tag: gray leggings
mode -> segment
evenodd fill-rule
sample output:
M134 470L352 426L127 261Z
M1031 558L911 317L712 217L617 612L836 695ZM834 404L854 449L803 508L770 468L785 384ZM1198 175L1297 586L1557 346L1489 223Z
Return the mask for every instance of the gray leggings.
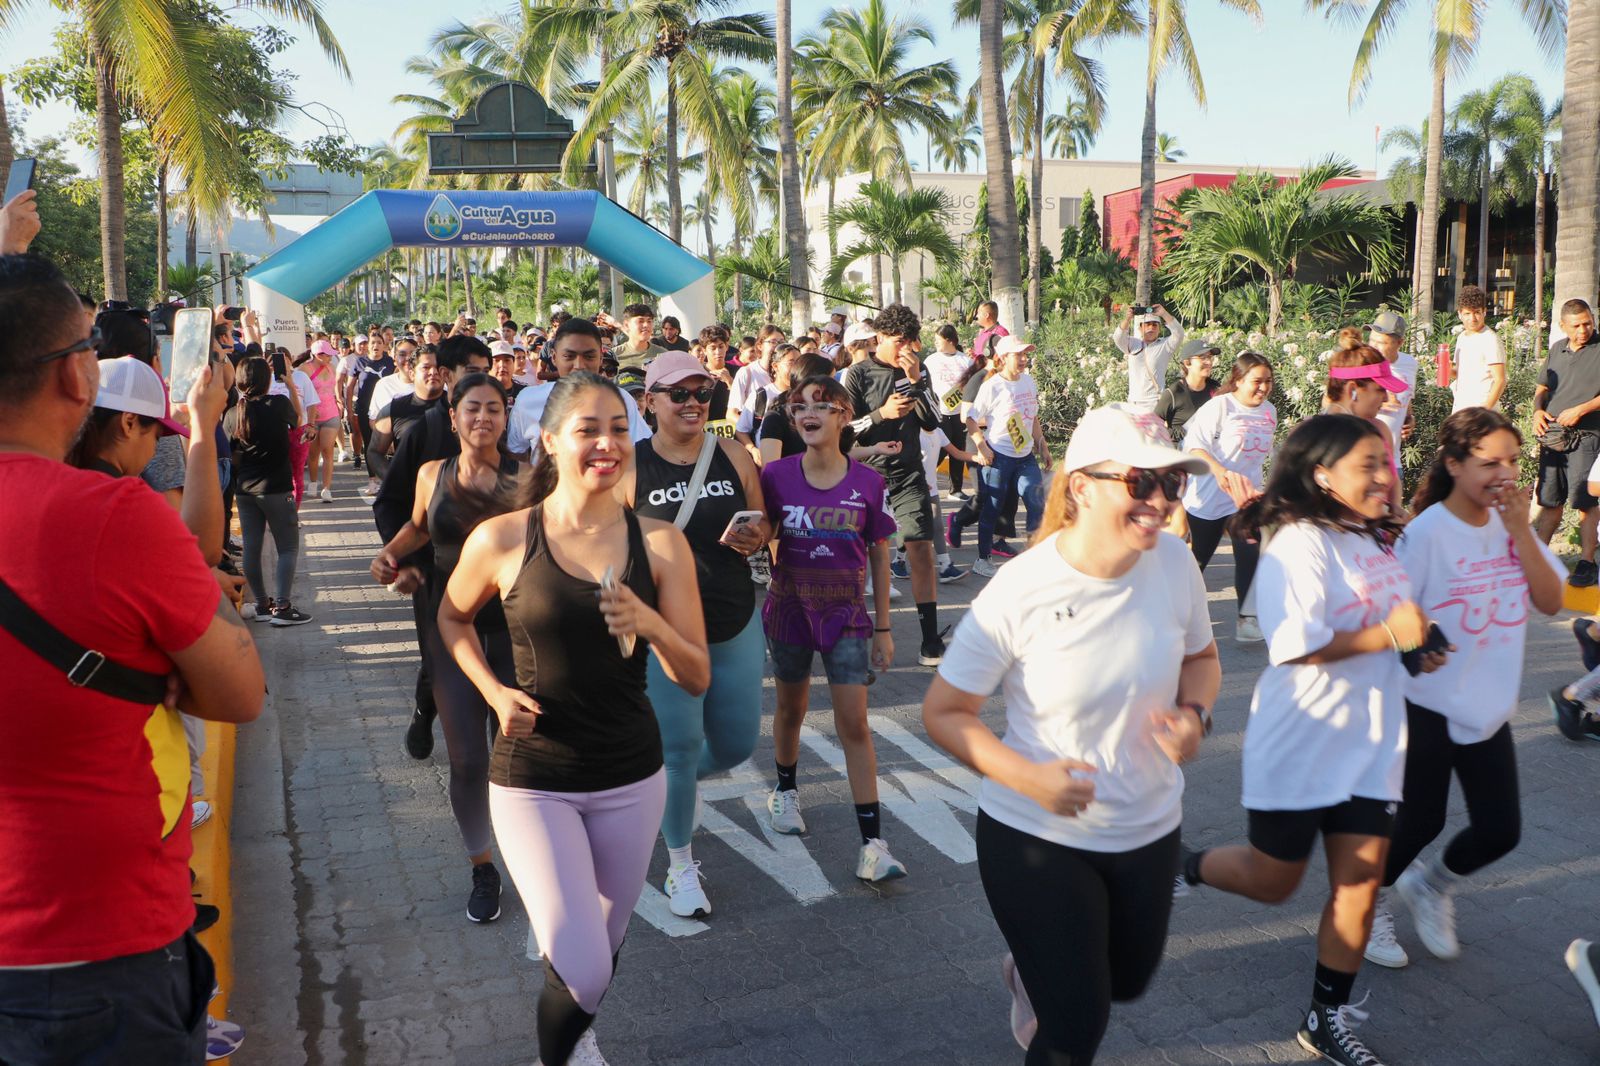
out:
M258 604L265 601L262 553L265 531L270 530L278 556L275 578L276 595L272 598L279 603L289 601L299 555L299 531L298 516L292 493L286 492L260 496L239 492L236 499L242 533L243 567L248 585Z
M490 725L498 730L498 719L472 681L465 675L444 644L436 624L429 627L423 638L434 702L446 744L450 770L448 791L452 809L469 857L488 850L493 842L489 802ZM478 633L490 668L503 684L514 685L515 672L509 632L503 629Z

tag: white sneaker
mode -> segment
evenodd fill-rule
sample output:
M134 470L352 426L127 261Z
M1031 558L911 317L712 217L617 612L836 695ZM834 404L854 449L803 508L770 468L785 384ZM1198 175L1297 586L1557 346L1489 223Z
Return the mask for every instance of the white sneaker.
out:
M699 860L686 864L669 868L665 881L664 890L669 898L669 907L673 914L686 918L699 918L709 916L712 908L700 882Z
M1421 867L1414 862L1400 877L1394 886L1411 911L1417 935L1432 955L1443 960L1452 960L1459 956L1460 948L1456 933L1453 899L1449 891L1433 884Z
M1181 873L1174 877L1174 881L1172 897L1175 900L1186 898L1192 894L1192 888Z
M898 878L906 875L907 870L889 851L885 842L879 838L873 838L861 846L855 873L858 879L875 882Z
M338 449L335 462L342 464L349 462L352 457L350 452L342 446Z
M989 559L980 558L975 561L971 568L971 572L975 575L984 578L991 578L997 573L999 568Z
M1566 965L1590 1000L1597 1022L1600 1023L1600 980L1597 980L1596 963L1600 961L1600 953L1592 942L1582 939L1575 939L1569 946L1565 954Z
M1235 640L1239 643L1259 643L1264 641L1264 635L1255 617L1247 615L1240 615L1237 623Z
M598 1049L596 1040L592 1028L585 1032L578 1042L568 1060L569 1066L609 1066Z
M335 501L330 487L325 487L320 490L319 496L320 500L325 503L331 503Z
M257 601L247 605L241 613L243 617L254 622L269 623L273 617L273 608L270 600L264 603Z
M1008 952L1002 960L1002 974L1004 982L1012 998L1010 1013L1010 1026L1014 1039L1025 1051L1029 1048L1038 1027L1037 1019L1025 989L1016 971L1014 957Z
M1386 894L1380 894L1375 910L1371 933L1364 954L1365 960L1389 968L1403 968L1409 964L1409 956L1397 940L1392 912Z
M767 804L772 828L779 833L791 835L798 835L806 832L806 825L801 814L797 790L781 790L775 787L769 795Z
M201 799L194 799L191 804L192 810L191 830L195 829L209 820L213 813L213 807L209 802Z
M891 581L888 587L888 597L891 602L900 599L903 595L900 589ZM874 589L869 579L867 585L865 595L867 602L871 603L874 593Z
M766 551L759 551L747 557L752 581L757 584L765 586L769 584L771 579L770 570L770 557Z

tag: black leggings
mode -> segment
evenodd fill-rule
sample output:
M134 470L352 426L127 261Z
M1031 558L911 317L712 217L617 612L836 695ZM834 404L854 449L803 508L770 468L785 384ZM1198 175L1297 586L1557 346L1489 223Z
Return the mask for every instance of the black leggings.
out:
M491 738L499 725L498 717L449 652L435 623L425 636L424 660L429 672L433 705L442 727L450 769L448 789L452 810L469 857L488 851L493 842L488 790ZM503 628L477 632L490 669L501 682L509 686L515 683L515 671L509 632ZM437 607L440 597L436 594L433 601Z
M1467 807L1470 824L1452 838L1443 855L1445 868L1456 875L1468 875L1510 853L1520 842L1521 817L1515 748L1508 723L1485 741L1461 745L1449 738L1446 717L1408 701L1406 705L1409 732L1402 801L1397 815L1383 885L1389 886L1445 828L1452 770L1458 776Z
M1225 531L1227 531L1233 547L1235 563L1235 584L1237 603L1242 607L1252 582L1259 558L1260 544L1247 540L1228 529L1233 516L1216 519L1205 519L1190 515L1188 519L1191 535L1191 549L1202 572L1217 548Z
M965 421L960 414L944 416L941 420L940 427L951 444L960 450L966 450L967 436ZM947 461L952 493L960 493L964 482L965 462L947 455ZM930 485L930 490L937 487Z
M1002 824L980 810L977 822L977 853L980 876L995 920L1008 944L1040 1025L1024 1059L1027 1066L1089 1066L1104 1035L1113 1001L1133 1000L1143 993L1162 958L1170 914L1174 879L1179 866L1180 832L1176 830L1156 842L1128 852L1093 852L1052 843Z

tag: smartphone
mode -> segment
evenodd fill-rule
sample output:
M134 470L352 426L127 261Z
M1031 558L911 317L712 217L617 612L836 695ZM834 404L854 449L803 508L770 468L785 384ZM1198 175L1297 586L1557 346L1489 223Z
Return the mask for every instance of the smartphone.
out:
M213 312L211 308L181 308L174 313L170 361L163 364L167 368L170 394L178 403L186 402L190 390L202 371L209 363L212 351Z
M225 320L237 322L241 319L245 309L242 307L234 307L230 306L223 309L222 315Z
M624 659L629 659L633 654L635 646L635 636L631 634L624 634L617 637L620 650ZM614 567L608 566L604 572L600 584L602 592L611 592L617 590L618 584L616 579Z
M1444 652L1449 650L1450 642L1437 623L1431 623L1424 643L1420 647L1400 654L1403 664L1411 676L1417 676L1421 673L1423 655L1427 653Z
M724 542L736 531L747 526L755 525L763 518L763 512L758 510L740 510L733 515L724 531L719 539Z
M1130 309L1132 314L1137 315L1144 315L1150 313L1152 307L1144 305L1133 305Z
M36 158L20 158L14 160L10 166L5 189L4 197L0 199L0 207L8 203L19 194L32 188L36 167Z

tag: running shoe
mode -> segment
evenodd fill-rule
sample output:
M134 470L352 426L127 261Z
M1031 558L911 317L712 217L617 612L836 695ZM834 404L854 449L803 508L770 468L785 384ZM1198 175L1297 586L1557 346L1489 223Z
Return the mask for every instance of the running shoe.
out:
M324 487L320 490L319 499L325 503L331 503L335 501L330 487Z
M228 1058L241 1047L245 1039L245 1029L240 1023L225 1019L216 1019L207 1014L206 1019L206 1061L215 1061Z
M958 521L957 513L952 513L946 517L946 541L952 548L961 548L963 524Z
M873 838L862 845L858 858L855 874L858 879L870 882L876 882L904 877L908 871L889 851L885 842L880 838Z
M225 555L237 557L242 554L242 547L239 542L230 536L224 541L224 551Z
M769 554L764 551L758 551L747 558L752 582L764 586L770 584L770 573Z
M777 832L789 835L798 835L806 832L806 825L801 813L797 790L782 790L774 788L769 795L767 805L772 828Z
M1175 900L1186 898L1192 894L1192 888L1188 883L1182 874L1174 876L1174 881L1172 897Z
M420 708L415 708L405 735L405 749L412 758L418 760L428 759L434 747L433 716L427 714Z
M888 587L888 597L891 602L900 599L903 595L899 589L892 582ZM868 602L872 602L874 590L869 577L865 594Z
M221 912L217 906L196 901L194 905L195 911L195 917L190 931L198 935L213 927L220 919Z
M687 864L670 867L666 876L664 890L668 897L669 907L673 914L685 918L701 918L709 916L712 909L702 885L699 871L701 863L697 860Z
M257 601L252 604L246 605L242 612L242 616L254 622L270 622L273 616L274 604L272 598L268 598L264 601Z
M1241 615L1237 620L1235 642L1243 644L1264 642L1264 635L1255 617L1247 615Z
M1548 697L1558 728L1564 737L1570 740L1581 741L1585 736L1584 726L1586 717L1582 703L1564 697L1563 685L1550 690Z
M1580 560L1576 565L1567 583L1574 588L1581 588L1592 587L1600 583L1600 569L1594 561Z
M341 463L350 461L351 455L348 450L341 446L337 450L335 461Z
M938 579L940 583L951 583L966 577L968 570L950 561L938 572Z
M1582 939L1575 939L1569 946L1565 954L1566 965L1588 997L1596 1017L1597 1024L1600 1024L1600 980L1597 980L1597 971L1600 971L1600 948L1589 941Z
M191 805L192 809L191 830L196 829L208 821L214 812L212 805L207 801L200 799L194 799Z
M991 550L992 556L1008 559L1016 556L1017 552L1012 546L1003 539L997 537L993 542Z
M1414 863L1399 876L1394 887L1411 911L1416 934L1430 953L1442 960L1453 960L1460 956L1460 948L1456 928L1453 899L1449 889L1435 884L1420 865Z
M274 607L271 615L270 624L275 627L283 627L303 625L312 621L312 617L300 611L289 603L285 602Z
M894 559L891 563L890 568L891 576L896 579L903 580L909 580L911 575L908 562L903 556Z
M1392 911L1385 893L1380 895L1375 910L1371 933L1364 954L1365 960L1381 966L1398 969L1408 965L1410 959L1404 948L1398 943Z
M1313 1003L1297 1035L1298 1042L1307 1050L1341 1066L1383 1066L1382 1061L1355 1035L1354 1030L1369 1017L1369 1012L1359 1009L1358 1005L1331 1007Z
M467 908L467 916L473 923L487 923L498 919L501 913L500 902L502 887L500 875L492 861L474 865L472 872L472 886Z
M1573 620L1572 630L1580 648L1581 656L1586 672L1600 666L1600 641L1591 636L1589 630L1594 619L1587 617Z
M941 663L946 649L945 642L941 636L937 636L931 641L925 641L920 645L918 660L920 666L935 667Z
M974 562L971 568L971 572L975 575L982 578L991 578L998 572L998 568L990 559L984 558L980 558Z
M568 1060L569 1066L610 1066L600 1053L594 1033L592 1028L584 1033L577 1044Z
M1012 998L1009 1021L1012 1034L1018 1045L1026 1051L1030 1046L1038 1027L1037 1019L1025 989L1017 973L1013 955L1007 952L1002 961L1002 974L1005 985Z

